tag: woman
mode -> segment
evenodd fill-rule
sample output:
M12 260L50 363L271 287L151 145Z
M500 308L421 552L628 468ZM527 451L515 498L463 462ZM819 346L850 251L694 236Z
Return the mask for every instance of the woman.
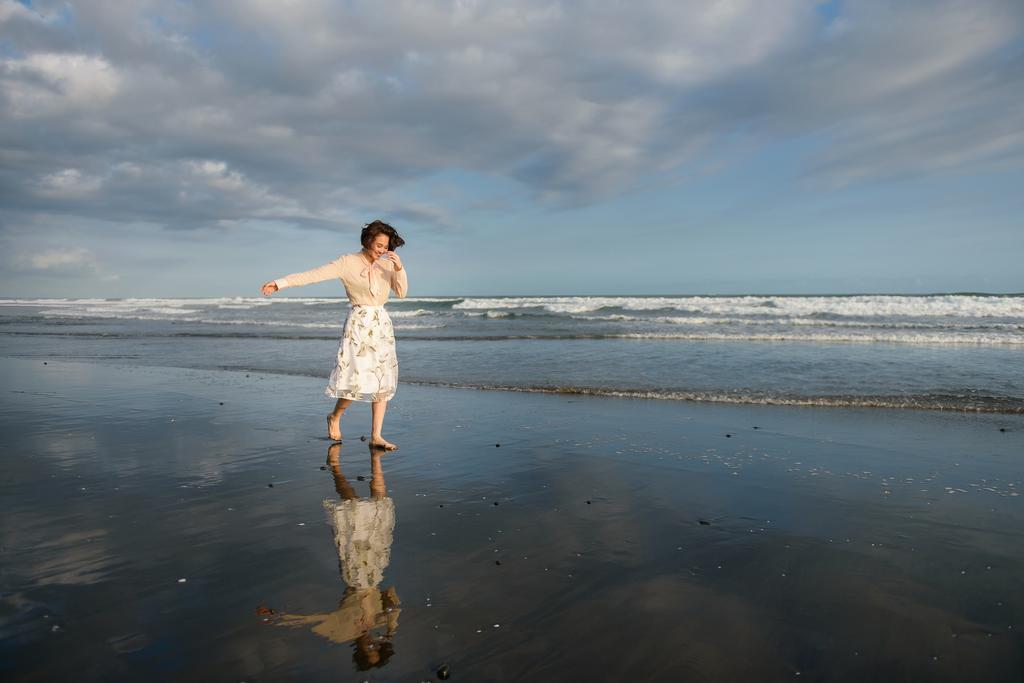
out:
M394 228L378 219L365 226L361 234L362 251L343 255L334 261L306 272L287 275L262 285L262 293L266 296L287 287L301 286L336 278L341 279L352 307L346 319L335 365L324 394L337 400L334 409L327 417L329 439L341 442L340 418L353 400L372 402L372 425L371 446L388 450L398 449L396 445L383 438L382 431L387 402L393 397L397 388L398 368L392 324L384 306L391 290L401 299L407 295L407 275L401 260L394 250L405 243Z

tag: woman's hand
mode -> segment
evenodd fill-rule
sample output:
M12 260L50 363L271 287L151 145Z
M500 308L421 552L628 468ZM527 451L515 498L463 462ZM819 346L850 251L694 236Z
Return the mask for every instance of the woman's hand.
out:
M278 287L275 281L271 281L262 285L261 291L264 296L269 296L280 289Z
M400 271L404 268L400 258L395 251L386 251L382 258L390 259L393 264L395 272Z

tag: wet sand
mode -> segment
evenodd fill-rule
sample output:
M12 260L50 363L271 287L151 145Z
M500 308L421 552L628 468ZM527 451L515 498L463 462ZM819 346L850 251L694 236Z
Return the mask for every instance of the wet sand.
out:
M0 359L2 471L0 478L0 672L5 680L433 680L445 664L453 681L665 680L1018 681L1024 678L1024 472L1024 417L924 412L733 406L403 387L389 409L387 434L401 450L374 458L359 437L367 434L368 406L354 406L343 422L345 444L329 454L321 380L266 375Z

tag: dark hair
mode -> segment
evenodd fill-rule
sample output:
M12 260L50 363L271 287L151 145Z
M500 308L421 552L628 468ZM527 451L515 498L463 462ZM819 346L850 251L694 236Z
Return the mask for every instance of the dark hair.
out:
M394 654L394 648L387 636L375 637L368 633L363 633L353 641L353 660L359 671L366 671L375 667L383 667ZM378 656L374 662L369 653L377 649Z
M360 240L363 247L369 249L371 244L376 237L381 234L387 235L389 239L388 251L392 251L404 245L405 241L392 226L380 220L374 220L363 228L361 233Z

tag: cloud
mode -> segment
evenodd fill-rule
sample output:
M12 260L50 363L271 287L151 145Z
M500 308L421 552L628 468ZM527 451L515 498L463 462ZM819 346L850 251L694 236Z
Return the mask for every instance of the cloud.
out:
M29 117L51 117L104 108L110 104L120 88L120 80L116 71L109 62L100 57L81 54L61 54L43 53L29 55L21 59L12 59L4 61L5 82L9 104L8 113L15 119Z
M71 266L82 268L95 268L95 260L93 254L84 248L71 248L69 249L51 249L22 256L22 261L29 267L36 270L50 270L55 268Z
M0 58L0 219L4 226L43 212L102 220L146 222L177 229L214 228L268 219L318 229L361 223L369 215L400 215L438 229L452 227L451 208L412 197L409 187L437 173L459 170L515 180L538 201L570 206L598 202L648 185L655 176L715 163L721 145L740 138L750 149L810 137L818 141L805 163L807 178L831 186L906 174L954 173L999 164L1019 164L1024 152L1018 121L1024 113L1021 43L1024 9L1014 0L843 3L839 16L825 15L809 0L672 3L654 0L624 4L547 2L487 3L465 0L386 3L313 1L293 4L231 0L212 4L129 0L116 3L0 2L0 37L10 48Z
M102 179L92 176L85 176L77 169L64 169L44 176L40 180L38 190L40 196L50 198L80 198L96 192L101 188Z
M4 259L11 270L17 273L40 276L50 279L85 278L90 280L115 281L120 278L116 274L107 272L91 250L81 247L64 247L62 248L39 248L12 253L12 257Z

